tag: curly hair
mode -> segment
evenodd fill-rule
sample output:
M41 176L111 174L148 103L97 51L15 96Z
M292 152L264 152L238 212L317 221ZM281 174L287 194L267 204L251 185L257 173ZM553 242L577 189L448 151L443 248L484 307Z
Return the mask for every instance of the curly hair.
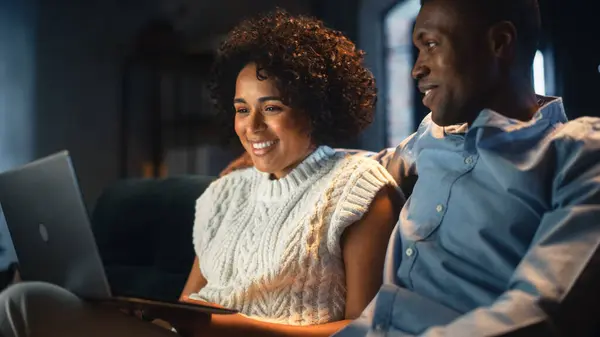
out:
M364 52L356 49L355 44L338 31L325 27L322 21L306 16L293 16L280 8L276 10L242 22L232 30L219 48L212 72L210 84L211 95L217 111L227 119L228 130L233 132L233 101L236 80L239 73L248 63L257 64L257 79L265 80L265 75L273 78L285 104L308 115L311 125L311 138L316 145L332 145L355 137L372 122L377 92L373 75L363 64Z

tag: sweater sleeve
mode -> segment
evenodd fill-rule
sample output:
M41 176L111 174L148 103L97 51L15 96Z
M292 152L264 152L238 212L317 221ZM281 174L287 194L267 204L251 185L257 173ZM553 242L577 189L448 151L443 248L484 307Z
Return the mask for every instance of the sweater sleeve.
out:
M341 257L341 251L340 240L343 233L346 228L361 219L369 209L375 197L380 190L387 185L397 187L397 183L384 167L374 160L369 158L352 158L352 163L343 169L341 173L337 175L334 182L334 189L340 191L341 193L334 210L327 236L327 245L328 249L334 256Z

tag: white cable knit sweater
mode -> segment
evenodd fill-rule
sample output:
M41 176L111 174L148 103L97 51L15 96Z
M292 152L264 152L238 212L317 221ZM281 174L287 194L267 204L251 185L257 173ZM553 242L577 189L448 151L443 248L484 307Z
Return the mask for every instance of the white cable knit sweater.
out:
M345 307L345 278L343 258L340 245L340 238L345 228L362 218L379 190L386 184L397 185L385 169L374 160L359 156L346 156L322 145L286 176L278 180L270 180L269 175L252 168L232 173L212 183L197 201L193 238L196 253L199 257L201 272L209 283L196 295L204 300L240 310L242 314L272 322L294 325L307 325L320 324L343 319Z

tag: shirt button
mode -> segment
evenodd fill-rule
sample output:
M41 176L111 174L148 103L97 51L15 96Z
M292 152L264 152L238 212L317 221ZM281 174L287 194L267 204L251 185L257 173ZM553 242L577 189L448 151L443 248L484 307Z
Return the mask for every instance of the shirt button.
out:
M473 163L473 157L471 156L467 157L464 160L465 164L470 165Z
M440 204L439 203L436 207L436 211L439 213L440 213L444 210L444 206Z
M414 251L412 248L407 248L405 252L408 257L409 255L409 257L413 255Z
M382 324L379 323L375 325L375 329L376 331L380 331L384 329L383 328Z

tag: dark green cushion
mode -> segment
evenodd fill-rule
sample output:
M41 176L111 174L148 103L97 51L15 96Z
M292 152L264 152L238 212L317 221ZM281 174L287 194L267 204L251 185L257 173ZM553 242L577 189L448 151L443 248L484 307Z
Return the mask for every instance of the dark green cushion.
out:
M151 297L157 294L179 294L189 273L194 257L192 234L196 200L215 178L203 176L180 176L161 179L130 179L121 181L105 190L97 202L92 215L93 229L97 243L114 294L133 296L139 290L138 296Z

